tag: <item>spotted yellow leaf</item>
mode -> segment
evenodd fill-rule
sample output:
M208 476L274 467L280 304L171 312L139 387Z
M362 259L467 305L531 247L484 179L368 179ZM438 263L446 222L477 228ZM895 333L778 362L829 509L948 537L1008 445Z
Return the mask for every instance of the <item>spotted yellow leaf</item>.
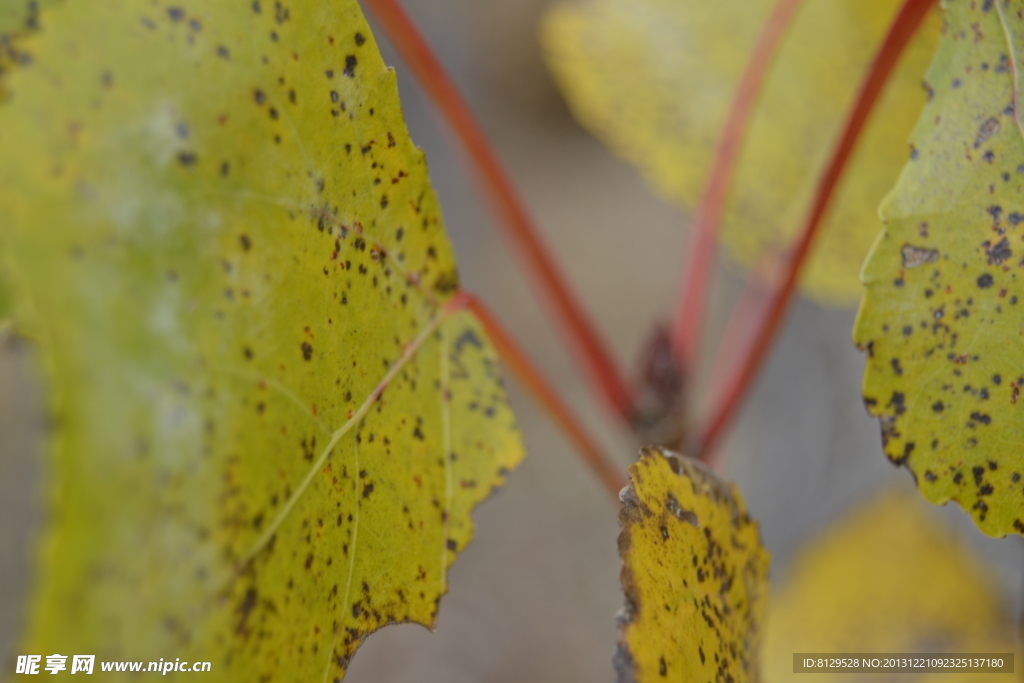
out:
M1024 326L1024 289L1017 280L1021 268L1024 173L1024 135L1017 117L1020 61L1024 43L1024 3L952 1L944 5L946 26L925 81L932 94L911 137L916 153L880 210L886 226L863 267L865 291L853 339L868 354L863 390L868 410L880 419L886 456L911 471L924 497L933 503L958 502L986 534L1024 533L1024 461L1019 446L1024 438L1024 401L1019 401L1024 382L1022 330Z
M31 61L31 56L20 49L18 45L21 38L39 29L39 16L42 8L55 4L56 0L0 0L0 104L9 96L4 82L6 74L13 68Z
M734 0L712 3L689 0L587 0L555 6L541 30L548 62L577 118L621 156L639 168L659 193L688 211L694 208L706 183L714 150L742 73L760 31L776 0ZM799 229L817 182L868 63L901 3L897 0L838 0L803 3L782 43L752 117L737 165L730 197L723 219L721 239L734 259L746 267L785 254ZM932 15L905 52L861 138L832 201L801 282L802 290L822 303L851 305L860 297L858 270L880 227L876 207L895 180L909 151L905 140L927 96L919 83L934 47L940 20Z
M34 30L38 27L40 10L54 4L57 0L0 0L0 36L6 38L12 35Z
M620 682L731 680L740 683L760 680L760 648L767 595L768 552L761 546L757 524L749 517L737 488L722 481L696 461L654 447L642 450L640 460L629 468L630 485L623 490L619 549L623 562L621 581L627 602L620 616L621 635L614 659Z
M994 586L994 579L971 555L969 550L923 508L926 504L906 493L886 492L866 502L825 530L797 557L773 598L766 629L764 653L765 679L776 682L805 680L806 674L793 674L793 653L895 653L899 652L958 653L1013 653L1014 624ZM880 673L858 674L822 671L813 677L820 681L879 680ZM978 673L943 672L922 675L914 680L941 681L976 681Z
M412 145L402 117L393 71L386 68L355 0L248 0L244 2L97 0L68 3L41 18L43 29L20 44L32 63L9 74L13 97L0 111L0 244L18 302L29 302L51 384L57 432L53 443L51 508L23 652L96 654L99 660L209 661L217 681L337 680L367 634L393 621L434 625L449 565L472 538L471 512L522 458L522 448L491 347L477 321L460 307L455 263L422 153Z
M6 102L10 95L6 82L7 74L14 68L31 63L31 55L20 48L20 44L26 37L40 28L40 13L43 8L56 4L58 0L0 0L0 105ZM2 262L0 265L0 331L7 331L12 314L12 306L7 273ZM18 332L26 332L23 326ZM0 229L0 240L4 232Z

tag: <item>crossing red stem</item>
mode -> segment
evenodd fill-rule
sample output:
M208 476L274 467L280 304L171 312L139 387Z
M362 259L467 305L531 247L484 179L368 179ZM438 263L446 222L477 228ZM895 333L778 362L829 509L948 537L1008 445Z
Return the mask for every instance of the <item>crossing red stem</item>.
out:
M729 376L722 397L713 410L710 420L700 434L696 452L702 457L714 451L714 447L736 415L755 379L780 328L802 269L830 200L867 120L903 50L936 0L905 0L865 75L842 130L842 134L820 179L797 241L791 252L782 276L774 286L757 331L738 365Z
M599 335L561 274L480 126L436 55L397 0L364 0L393 45L440 111L462 146L475 177L483 186L491 201L509 240L516 246L527 264L542 298L567 340L585 375L611 409L626 422L632 416L632 402L629 390Z

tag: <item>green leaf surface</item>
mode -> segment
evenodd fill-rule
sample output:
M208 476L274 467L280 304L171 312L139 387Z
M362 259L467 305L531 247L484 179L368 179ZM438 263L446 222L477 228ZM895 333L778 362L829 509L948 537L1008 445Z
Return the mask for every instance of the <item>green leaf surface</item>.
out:
M737 488L718 479L698 462L652 446L643 450L639 461L629 468L630 485L621 494L624 506L620 514L619 552L624 563L620 579L627 600L620 617L620 638L614 659L620 682L692 681L719 680L746 683L760 680L760 648L767 601L769 554L761 545L757 523L750 518Z
M2 244L18 303L29 302L50 378L58 429L54 442L52 504L24 652L93 653L101 660L211 660L216 681L339 679L361 640L386 623L409 621L434 625L448 566L473 537L470 512L522 458L520 438L504 392L494 352L476 320L456 305L457 270L422 154L411 143L400 111L394 72L386 68L355 0L223 3L99 0L69 3L43 20L43 30L25 42L33 64L9 74L15 96L0 112L0 215L4 216Z
M616 152L638 168L660 194L688 211L699 202L726 117L755 42L776 0L728 0L711 3L692 0L589 0L554 7L541 30L547 60L577 118ZM734 260L747 267L784 257L793 242L867 66L901 3L897 0L834 0L802 4L781 44L755 107L737 163L721 229L721 240ZM919 82L933 50L940 23L934 15L908 46L861 137L831 203L802 276L801 291L827 304L853 305L861 294L856 274L881 226L875 209L896 178L909 152L905 141L926 98Z
M56 0L0 0L0 37L5 37L15 34L27 32L35 29L38 25L40 11L51 5L55 4Z
M20 65L30 63L33 56L20 48L20 40L38 29L40 25L40 12L45 8L57 4L57 0L0 0L0 102L6 100L9 95L4 82L7 72Z
M1024 209L1024 139L1018 113L1021 60L1024 52L1024 7L1021 3L954 1L945 3L945 28L926 80L932 95L910 139L916 152L880 210L887 226L867 259L862 275L866 288L853 338L868 354L863 390L868 412L880 418L886 456L911 471L924 498L934 503L959 502L986 534L1024 533L1024 458L1019 447L1024 435L1024 401L1019 400L1024 381L1022 329L1024 325L1024 290L1020 282Z

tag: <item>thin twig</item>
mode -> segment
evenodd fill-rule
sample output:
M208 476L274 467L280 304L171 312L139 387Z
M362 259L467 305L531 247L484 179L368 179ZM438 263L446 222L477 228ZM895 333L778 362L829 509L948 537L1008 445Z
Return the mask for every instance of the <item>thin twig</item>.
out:
M472 175L482 183L511 242L517 247L532 273L542 298L564 334L587 378L614 413L628 423L633 411L630 392L599 335L568 286L540 237L537 229L500 163L484 132L441 63L397 0L365 0L366 6L370 9L391 42L440 111L461 144L472 167Z
M765 256L752 270L736 302L733 306L715 351L708 380L709 392L703 403L714 407L721 399L726 378L742 357L741 353L748 347L758 330L757 325L768 305L772 286L778 279L782 259ZM720 442L702 455L706 462L715 462L718 456L717 451L721 447Z
M842 134L820 179L810 208L783 274L771 295L770 304L740 365L731 375L706 427L700 434L697 451L702 457L711 451L737 413L763 363L779 330L807 256L833 193L872 110L903 50L936 0L905 0L868 70L842 129Z
M559 426L617 502L619 492L627 485L622 467L609 458L589 435L567 405L509 334L482 302L468 294L467 308L477 316L502 359L513 373L540 404L546 408L548 414Z
M766 257L757 263L751 271L730 313L719 340L716 344L708 381L710 389L708 399L711 405L715 404L722 394L721 388L725 385L725 379L742 357L741 353L748 348L758 330L757 325L767 307L773 285L778 281L782 258L775 257Z
M673 346L684 377L692 377L697 360L711 273L719 229L730 189L734 168L747 133L752 112L777 50L803 0L778 0L759 35L739 84L715 152L708 181L693 220L683 272L684 276L679 295L679 303L672 329Z

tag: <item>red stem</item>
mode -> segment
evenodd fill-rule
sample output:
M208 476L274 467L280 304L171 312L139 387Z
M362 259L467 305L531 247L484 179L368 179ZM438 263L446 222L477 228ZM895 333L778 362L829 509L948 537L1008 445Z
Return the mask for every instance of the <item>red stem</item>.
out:
M936 0L905 0L869 68L842 131L842 135L820 180L797 242L789 258L783 277L772 292L768 308L739 368L733 372L707 426L700 436L697 452L703 457L711 452L726 428L735 417L779 330L800 273L829 202L865 124L903 50Z
M713 358L708 385L710 389L704 402L714 408L722 397L725 378L742 358L742 354L751 344L768 303L772 284L778 280L781 259L765 258L755 266L731 311ZM714 447L702 454L703 459L717 467L720 441Z
M618 494L626 485L623 468L610 459L589 435L567 405L557 394L507 331L503 329L495 316L477 299L471 295L465 294L468 300L466 305L480 320L501 358L540 404L546 408L548 413L561 428L609 492L618 500Z
M468 155L474 173L488 193L511 242L520 249L552 314L560 324L586 376L617 415L628 421L632 414L632 401L627 386L597 333L564 280L542 241L537 230L480 126L441 63L397 0L365 0L392 43L441 112Z
M693 221L684 267L685 278L680 289L679 302L672 330L673 347L685 377L692 377L692 370L696 365L707 297L707 292L719 228L728 196L734 168L744 141L751 115L777 49L803 0L778 0L761 31L740 82L715 152L709 178Z
M742 353L750 344L758 330L757 323L762 319L769 300L772 285L778 281L782 258L764 258L753 267L741 293L734 304L715 350L709 376L710 398L712 406L722 394L719 389L725 385L724 378L728 376L733 368L743 357Z

